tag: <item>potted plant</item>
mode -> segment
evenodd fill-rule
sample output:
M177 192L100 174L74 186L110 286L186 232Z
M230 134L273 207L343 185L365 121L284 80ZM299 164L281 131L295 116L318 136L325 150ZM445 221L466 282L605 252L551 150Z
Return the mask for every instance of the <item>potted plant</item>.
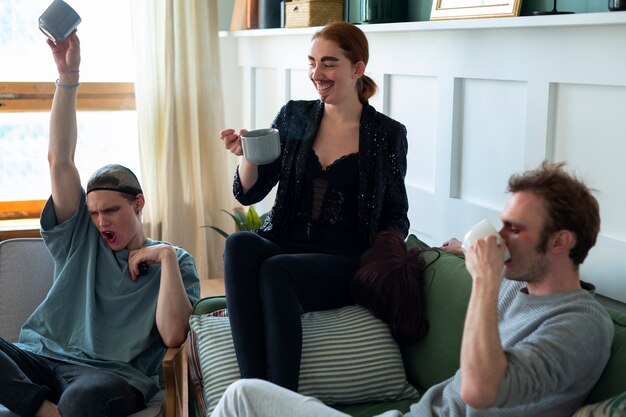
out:
M253 205L250 205L245 213L242 207L236 208L231 212L222 209L221 211L229 215L234 220L236 231L250 231L258 229L263 223L268 214L267 212L259 216ZM210 225L202 227L207 227L215 231L226 238L229 234L219 227Z

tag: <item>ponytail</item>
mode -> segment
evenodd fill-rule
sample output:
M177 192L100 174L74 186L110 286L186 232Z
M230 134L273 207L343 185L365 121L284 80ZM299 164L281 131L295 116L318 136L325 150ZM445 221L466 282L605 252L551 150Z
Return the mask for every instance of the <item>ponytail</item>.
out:
M378 88L376 84L373 79L366 75L364 75L357 81L357 91L359 99L362 104L366 104L370 98L376 93Z

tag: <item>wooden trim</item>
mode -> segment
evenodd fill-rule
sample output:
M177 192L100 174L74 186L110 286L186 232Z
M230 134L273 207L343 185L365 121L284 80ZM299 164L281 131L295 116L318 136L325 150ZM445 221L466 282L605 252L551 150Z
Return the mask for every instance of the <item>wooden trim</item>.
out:
M53 97L56 88L54 82L2 82L0 86L0 112L23 112L50 111ZM84 82L78 88L77 110L135 110L135 104L134 83L102 83Z
M9 220L24 219L39 218L45 204L47 200L26 200L22 201L0 201L0 220Z
M0 230L0 242L4 240L10 239L14 239L28 237L42 237L38 227L37 229L27 230Z
M37 229L27 230L9 230L5 231L0 229L0 241L17 238L41 238L40 231L38 227Z
M165 356L162 362L166 391L165 396L164 417L186 417L189 415L188 378L188 342L186 341L178 348L168 348Z
M40 232L39 224L38 220L45 204L47 200L25 200L23 201L0 201L0 241L13 238L36 237L41 237Z

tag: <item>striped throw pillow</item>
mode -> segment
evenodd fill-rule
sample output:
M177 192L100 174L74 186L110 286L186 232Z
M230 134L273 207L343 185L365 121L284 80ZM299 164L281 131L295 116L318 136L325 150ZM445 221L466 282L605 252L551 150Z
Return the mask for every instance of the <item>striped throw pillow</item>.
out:
M192 403L194 408L194 415L204 417L207 409L207 405L205 399L205 395L203 385L202 371L200 361L201 360L199 352L197 348L196 332L190 330L189 335L189 353L188 357L189 377L191 380L191 388L190 392L193 397ZM225 317L227 322L228 313L227 309L220 309L210 313L206 314L205 317ZM198 326L203 326L203 323L199 323ZM232 343L232 338L230 340Z
M303 336L303 347L299 386L299 393L317 398L328 404L351 404L364 402L387 401L419 398L418 393L407 381L399 347L392 337L387 325L359 306L349 306L340 309L307 313L302 316ZM205 403L205 415L210 415L228 385L238 379L239 375L228 318L205 316L191 316L190 321L192 340L191 349L196 349L197 363L200 369Z
M583 406L575 413L573 417L626 417L626 392L620 394L601 402Z

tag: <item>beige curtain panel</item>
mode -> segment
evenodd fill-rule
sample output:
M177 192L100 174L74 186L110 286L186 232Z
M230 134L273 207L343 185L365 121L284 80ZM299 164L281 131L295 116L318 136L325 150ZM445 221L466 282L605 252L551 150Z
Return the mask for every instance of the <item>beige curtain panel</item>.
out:
M219 210L231 208L233 202L231 190L232 176L228 174L225 151L221 142L217 139L224 124L220 69L217 2L202 0L133 0L133 36L136 76L136 104L139 127L142 180L147 202L144 217L148 235L185 248L194 256L202 278L222 277L224 239L203 225L215 225L227 230L232 230L232 221Z

